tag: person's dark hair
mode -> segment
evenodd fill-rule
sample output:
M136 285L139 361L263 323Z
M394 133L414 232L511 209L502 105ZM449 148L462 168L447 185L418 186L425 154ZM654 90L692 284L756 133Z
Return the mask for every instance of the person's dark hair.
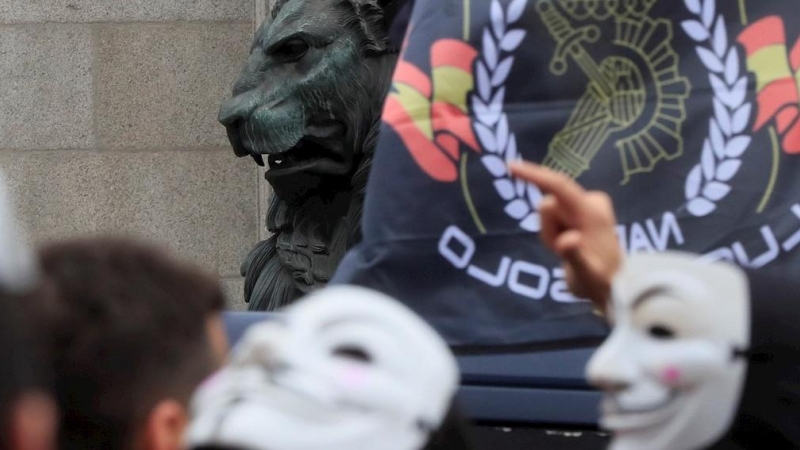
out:
M41 354L41 349L23 313L23 306L35 295L39 295L40 291L26 296L8 294L0 288L0 448L9 448L11 417L16 403L23 395L35 391L48 392L50 378Z
M47 351L54 365L56 398L63 414L58 447L65 449L108 448L122 449L130 446L150 410L160 401L168 398L187 403L193 390L215 367L215 359L206 332L208 319L224 308L224 298L217 280L201 271L176 261L153 247L121 239L104 238L80 240L51 244L41 249L39 254L44 275L55 288L54 301L42 305L36 315L42 322L41 329L47 332Z

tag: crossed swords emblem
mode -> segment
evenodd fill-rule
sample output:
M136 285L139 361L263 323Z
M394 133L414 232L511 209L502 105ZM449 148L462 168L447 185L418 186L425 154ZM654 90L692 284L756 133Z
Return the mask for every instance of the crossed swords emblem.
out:
M654 1L641 0L638 8L629 6L610 14L616 22L616 34L612 43L620 49L619 56L610 56L598 63L587 50L586 46L596 43L601 37L600 27L592 24L574 28L552 0L542 0L537 5L537 10L549 33L556 40L556 48L549 69L554 75L565 75L571 61L588 77L589 83L565 127L555 135L549 146L544 165L576 178L589 169L592 161L606 143L613 139L620 153L626 183L632 174L650 171L660 159L675 159L683 153L683 142L680 132L681 126L686 117L684 103L689 91L689 82L677 73L678 57L668 44L672 31L671 24L665 20L654 20L646 15Z

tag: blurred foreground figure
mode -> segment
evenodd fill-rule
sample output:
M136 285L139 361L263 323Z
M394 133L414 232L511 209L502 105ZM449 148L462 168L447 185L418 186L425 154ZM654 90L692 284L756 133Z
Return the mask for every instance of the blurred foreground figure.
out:
M49 379L44 362L32 333L22 314L22 306L31 300L31 296L45 294L36 288L37 274L33 253L21 240L18 232L15 228L3 181L0 175L0 359L0 449L19 450L49 450L55 448L55 439L57 412L49 393Z
M279 321L265 323L251 329L236 349L230 365L201 387L193 401L193 418L188 438L191 449L266 450L309 450L313 449L376 450L467 449L465 429L451 405L460 380L456 362L443 340L424 322L404 307L382 294L361 288L343 286L323 290L291 307Z
M25 240L23 235L16 225L10 199L7 192L2 172L0 172L0 289L9 294L23 294L34 289L39 281L39 269L37 265L34 252Z
M545 243L563 258L572 288L592 298L599 308L605 309L614 330L587 366L588 381L605 391L600 423L614 433L611 450L632 450L750 449L755 448L786 449L800 448L800 318L800 306L796 305L798 286L784 274L749 272L731 265L705 262L693 255L671 252L655 255L636 254L623 263L614 228L613 206L602 193L588 192L563 175L529 164L513 165L512 170L550 194L542 201L542 237Z
M227 345L220 316L224 301L216 279L166 256L157 249L124 240L104 239L88 239L48 245L39 252L45 278L55 287L55 297L34 308L40 332L44 334L56 377L56 395L62 414L59 447L65 449L182 449L183 430L188 420L187 409L189 398L198 384L221 365Z

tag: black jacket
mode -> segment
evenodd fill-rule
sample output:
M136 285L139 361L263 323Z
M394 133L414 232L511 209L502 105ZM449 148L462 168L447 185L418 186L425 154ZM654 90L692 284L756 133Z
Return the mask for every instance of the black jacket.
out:
M751 347L747 355L749 362L745 387L734 424L724 439L712 448L716 450L725 449L758 449L767 448L771 450L794 449L800 448L800 285L789 277L789 267L785 270L755 271L748 273L751 295Z

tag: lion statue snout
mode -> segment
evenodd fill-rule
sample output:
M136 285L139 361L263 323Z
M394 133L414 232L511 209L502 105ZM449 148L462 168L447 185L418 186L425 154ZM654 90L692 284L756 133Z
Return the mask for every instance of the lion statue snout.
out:
M226 127L231 144L237 156L251 156L260 166L270 165L266 177L278 196L293 203L330 179L350 176L354 165L354 155L351 146L347 146L347 125L341 121L333 119L327 114L316 114L305 110L301 97L281 92L285 86L271 92L265 84L240 93L224 103L220 111L219 120Z
M219 116L219 121L226 127L229 139L237 156L252 156L260 166L265 164L261 155L282 153L295 146L303 137L304 114L300 105L295 102L284 100L277 100L269 101L262 92L263 88L259 87L235 96L222 105Z

